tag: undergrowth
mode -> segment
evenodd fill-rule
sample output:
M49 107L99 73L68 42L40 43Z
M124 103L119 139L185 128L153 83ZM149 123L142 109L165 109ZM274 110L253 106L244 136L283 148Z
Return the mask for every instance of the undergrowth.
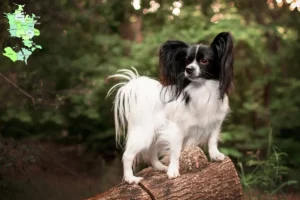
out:
M260 159L260 155L258 150L258 153L252 155L250 160L246 164L247 169L249 168L252 170L246 172L244 165L240 162L237 163L240 169L240 180L245 192L246 196L250 199L272 199L275 195L279 199L287 199L283 189L287 186L297 184L297 181L293 180L287 180L288 168L285 164L285 160L287 159L288 155L273 144L272 129L269 132L269 139L268 144L267 155L265 159Z

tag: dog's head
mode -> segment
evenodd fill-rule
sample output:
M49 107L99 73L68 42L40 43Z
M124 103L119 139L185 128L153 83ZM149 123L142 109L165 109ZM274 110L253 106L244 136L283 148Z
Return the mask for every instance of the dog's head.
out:
M198 45L189 45L181 41L175 40L169 40L162 45L159 51L160 69L160 73L162 84L166 86L175 84L176 88L173 99L178 97L186 86L191 82L201 82L206 79L213 79L219 81L219 88L220 98L223 99L226 92L228 92L232 84L233 74L233 66L234 56L233 39L230 33L226 32L222 32L214 38L212 43L208 46L200 44Z

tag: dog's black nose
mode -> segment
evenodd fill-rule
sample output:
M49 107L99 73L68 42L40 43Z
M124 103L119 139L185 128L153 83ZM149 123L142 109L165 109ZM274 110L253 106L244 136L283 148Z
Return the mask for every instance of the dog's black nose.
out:
M189 66L189 67L186 68L186 72L189 74L192 74L194 72L194 68Z

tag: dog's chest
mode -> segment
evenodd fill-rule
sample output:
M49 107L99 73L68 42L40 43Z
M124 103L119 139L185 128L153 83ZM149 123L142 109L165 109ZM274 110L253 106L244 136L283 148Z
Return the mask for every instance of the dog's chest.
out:
M226 115L229 111L228 99L226 95L223 100L219 99L218 88L218 84L215 82L208 82L203 86L199 87L193 86L189 87L186 91L188 95L188 101L177 101L172 104L174 105L169 105L169 109L167 109L168 114L168 118L178 124L182 128L186 130L192 127L196 126L200 128L209 129L213 128L217 122L223 121Z
M204 118L206 117L211 118L215 117L217 118L229 109L227 96L226 95L222 101L219 97L218 86L218 85L213 82L209 84L209 83L204 86L197 88L191 88L189 93L190 97L190 102L186 104L186 106L189 110L190 112L194 114L195 117Z
M211 126L209 125L214 124L219 121L223 121L224 118L229 110L228 101L227 97L225 97L223 101L220 100L216 94L212 94L208 92L203 92L202 95L195 95L194 98L197 98L193 100L193 96L189 105L185 105L188 107L189 113L191 113L191 117L195 119L195 125L202 127Z

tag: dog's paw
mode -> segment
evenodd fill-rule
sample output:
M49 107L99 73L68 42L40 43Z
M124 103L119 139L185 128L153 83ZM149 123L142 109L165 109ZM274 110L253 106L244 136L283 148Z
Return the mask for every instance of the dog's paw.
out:
M171 179L175 178L179 176L180 176L179 171L176 167L176 169L171 167L169 167L167 171L168 178Z
M130 184L134 183L137 184L144 178L141 177L132 176L128 177L124 177L124 181Z
M166 166L161 163L157 163L153 165L153 168L156 170L163 171L167 172L168 171L168 167Z
M168 171L168 167L163 165L164 166L158 166L160 167L156 166L154 168L155 170L167 172Z
M210 155L211 160L214 161L223 161L225 159L225 155L222 153L218 151L214 151L209 153Z
M168 167L164 165L162 166L158 169L156 170L159 170L167 172L168 171Z

